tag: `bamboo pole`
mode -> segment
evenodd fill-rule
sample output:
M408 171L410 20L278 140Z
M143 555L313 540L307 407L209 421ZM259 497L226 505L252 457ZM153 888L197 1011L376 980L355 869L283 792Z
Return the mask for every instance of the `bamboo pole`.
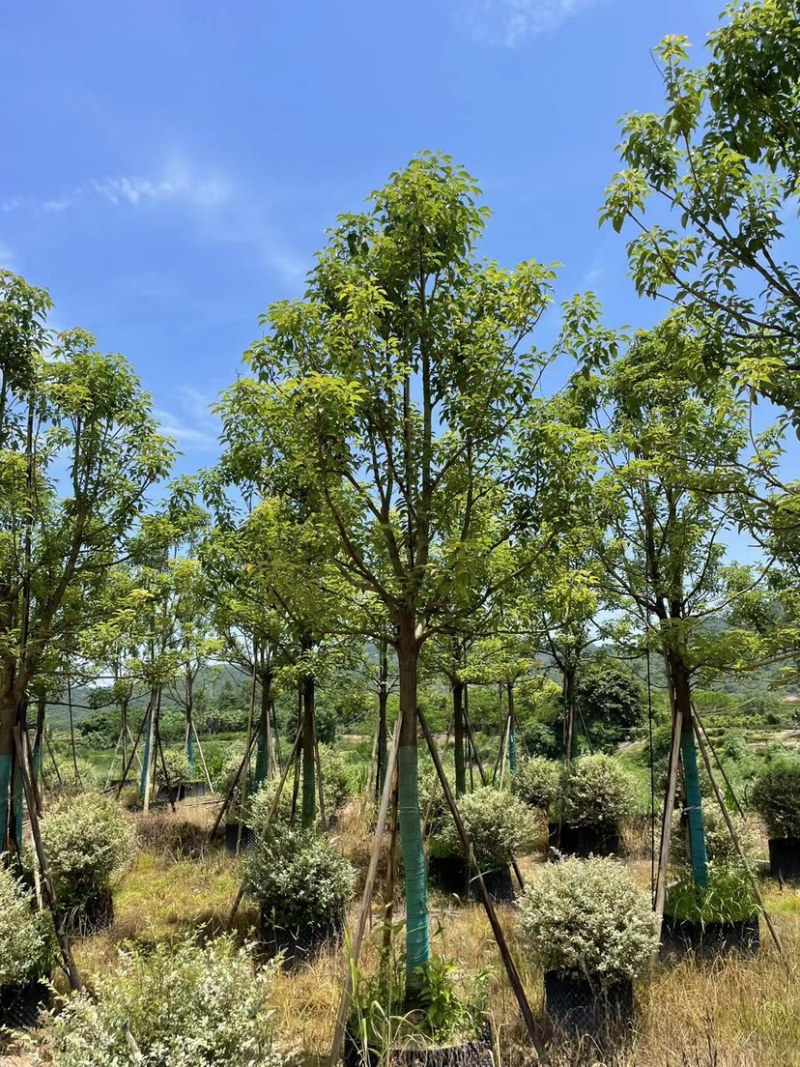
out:
M74 962L68 938L64 932L61 918L57 914L57 898L42 842L35 794L33 787L23 739L21 726L17 724L14 728L13 737L29 816L31 831L37 856L46 902L53 916L56 937L61 951L65 970L72 990L78 992L82 989L81 979Z
M246 765L248 765L252 754L252 748L255 742L255 738L251 738L251 749L246 751L232 783L227 792L209 835L209 842L213 841L237 787L242 773Z
M384 912L383 945L384 950L388 951L391 943L396 875L396 867L399 814L399 778L396 765L393 773L392 798L392 820L389 850L387 861L387 882L384 897Z
M703 760L705 767L724 820L739 857L743 864L753 888L759 906L762 912L772 938L780 955L784 955L783 946L765 905L757 880L747 859L725 803L724 799L714 776L707 748L698 723L693 721L695 735Z
M197 730L193 719L191 725L193 731L195 740L201 763L209 789L213 793L213 783L208 769L203 750Z
M126 783L128 774L133 763L138 744L144 732L145 726L148 722L149 716L152 709L152 694L151 699L132 746L131 752L126 766L124 768L122 777L116 789L115 798L118 799L122 789Z
M262 828L262 837L266 834L277 812L282 793L288 776L294 754L299 750L303 736L302 723L298 730L292 753L284 768L275 796L274 796ZM230 915L230 922L234 919L243 898L246 886L243 880L237 893Z
M660 942L666 892L666 881L671 839L672 819L674 809L683 715L681 709L674 704L673 724L668 767L668 774L662 818L662 830L655 892L654 909L656 920L656 937Z
M705 726L700 717L694 704L692 704L693 719L697 724L702 732L705 741L722 776L740 816L744 818L744 812L716 750L707 733Z
M373 841L373 847L368 868L357 921L351 945L350 959L340 1000L328 1062L329 1067L337 1067L341 1057L352 989L353 975L358 962L369 913L389 805L392 792L396 766L402 716L398 715L387 763L384 785Z
M538 1031L522 980L510 951L486 886L472 846L445 774L429 728L423 712L417 708L418 718L435 766L463 848L467 855L470 866L474 869L483 904L495 938L501 958L518 1004L531 1041L542 1063L548 1063L546 1051Z

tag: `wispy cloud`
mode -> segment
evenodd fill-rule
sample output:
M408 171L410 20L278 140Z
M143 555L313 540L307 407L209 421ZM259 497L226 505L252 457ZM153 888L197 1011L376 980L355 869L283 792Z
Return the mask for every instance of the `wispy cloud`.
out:
M199 173L181 157L172 157L161 174L155 178L147 178L135 175L111 177L93 181L90 187L93 192L114 204L126 204L134 206L151 201L173 201L199 208L207 208L226 202L230 195L230 184L219 175Z
M483 43L510 48L517 47L526 43L536 36L556 30L570 18L598 2L598 0L465 0L456 17L461 27L475 39Z
M169 409L156 409L154 413L161 426L162 432L175 440L180 448L187 448L195 451L218 452L220 427L218 419L210 410L210 406L216 398L191 387L183 387L173 397Z
M0 268L12 271L16 273L19 269L16 254L10 245L0 239Z

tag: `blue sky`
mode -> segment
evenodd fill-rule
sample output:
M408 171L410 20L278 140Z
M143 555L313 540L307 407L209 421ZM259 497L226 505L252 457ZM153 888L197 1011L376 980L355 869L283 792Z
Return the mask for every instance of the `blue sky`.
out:
M625 110L659 107L659 77L648 50L666 33L686 33L700 55L707 32L716 25L721 0L371 0L232 0L139 0L125 5L96 0L44 0L6 10L0 42L0 83L5 106L0 117L0 264L51 290L58 328L80 325L97 335L100 349L125 353L153 394L161 418L184 452L180 469L191 470L214 460L217 432L207 406L238 372L242 350L258 333L257 316L271 300L299 294L311 258L337 213L357 209L368 192L422 148L446 150L477 177L494 212L483 251L507 265L528 257L562 262L558 297L586 287L599 292L612 322L648 325L664 310L636 299L627 276L623 239L596 223L603 190L616 165L617 120Z

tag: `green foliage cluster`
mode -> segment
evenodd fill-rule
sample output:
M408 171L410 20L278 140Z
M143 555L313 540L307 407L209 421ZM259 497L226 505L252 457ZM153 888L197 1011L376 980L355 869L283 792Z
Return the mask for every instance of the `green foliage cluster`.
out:
M319 749L325 803L327 815L338 812L344 807L355 791L355 783L353 771L344 758L341 751L328 744L320 744Z
M771 761L758 778L753 789L752 802L754 807L764 820L771 836L777 838L800 838L800 759L796 758L790 759L784 758Z
M627 668L612 658L605 656L593 656L578 674L576 686L576 700L591 737L594 749L613 750L619 742L629 737L634 730L642 724L645 702L643 689L635 675Z
M333 841L309 830L305 831L277 823L268 835L258 841L256 848L247 857L245 875L248 891L261 907L262 918L276 929L313 934L326 934L340 928L344 920L347 905L354 893L355 869L341 854Z
M272 1015L267 1006L274 970L269 966L255 967L249 949L237 947L232 937L223 937L202 946L185 939L174 943L162 942L146 948L131 946L122 950L115 970L94 977L93 992L71 996L48 1020L32 1053L35 1067L193 1067L277 1067L285 1061L274 1041Z
M511 778L511 792L530 807L548 812L558 796L562 767L558 761L540 756L534 756L519 763Z
M133 824L123 817L113 801L93 793L62 799L46 813L41 822L42 841L60 905L71 906L83 903L109 887L130 861L133 854L135 832Z
M175 749L163 749L163 758L161 753L157 754L155 765L155 777L158 785L163 786L175 787L189 781L191 776L188 759L184 750Z
M730 833L715 798L714 800L703 801L702 808L704 833L708 860L718 866L742 864ZM671 860L684 873L690 869L690 859L687 833L680 812L675 812L671 841ZM758 838L751 823L734 811L728 813L733 824L746 858L750 860L756 857L758 849Z
M8 868L0 863L0 988L25 983L48 975L54 952L55 942L49 913L35 911L33 895Z
M598 754L575 759L565 764L562 771L556 808L558 814L568 826L618 825L633 814L634 808L635 785L617 761L608 755Z
M648 895L638 888L622 864L609 858L591 858L587 860L569 859L545 866L539 877L528 889L522 903L521 926L535 962L545 970L567 975L585 976L602 984L641 976L656 945L654 917Z
M507 868L517 857L531 850L534 845L537 827L531 811L523 801L509 793L487 785L458 798L458 809L478 863L483 870L487 867ZM431 850L440 855L466 856L453 819L447 818L431 844Z

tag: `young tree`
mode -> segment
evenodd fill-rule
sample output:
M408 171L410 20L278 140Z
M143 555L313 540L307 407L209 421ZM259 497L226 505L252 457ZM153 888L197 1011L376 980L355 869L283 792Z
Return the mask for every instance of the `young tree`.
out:
M475 249L487 216L473 179L443 156L417 158L372 196L369 212L341 217L316 262L304 300L274 304L263 318L267 333L248 354L257 378L238 380L222 405L226 437L239 442L262 442L264 470L290 472L337 535L336 567L355 595L379 602L394 628L399 672L400 736L399 745L400 837L407 880L407 993L412 1001L429 958L427 872L420 825L417 742L417 688L420 648L444 621L467 616L486 600L490 584L508 580L515 565L509 539L531 519L515 489L514 430L532 401L543 359L524 344L551 299L552 270L529 260L511 271L476 259Z
M630 222L636 231L628 246L632 274L639 293L679 301L704 323L708 342L703 361L712 366L733 367L758 390L788 408L796 425L800 419L800 382L798 352L800 341L800 269L795 252L798 179L800 172L800 24L796 0L757 0L728 6L724 24L709 36L710 60L703 66L690 66L686 37L668 36L657 48L667 106L662 114L632 112L623 119L620 152L627 169L616 175L607 191L603 215L617 231ZM658 202L669 210L669 224L659 219Z
M724 379L703 373L703 336L691 333L682 316L674 316L649 333L638 333L627 352L609 365L604 375L587 384L587 378L576 379L576 390L596 389L595 440L605 469L597 484L596 550L605 574L602 583L612 602L633 612L657 643L664 660L675 725L681 723L680 745L693 874L699 887L707 884L707 861L693 720L692 680L705 661L708 645L707 622L722 612L728 600L724 580L725 536L732 528L750 494L740 461L748 441L746 411Z
M78 330L54 336L46 328L45 317L51 303L47 294L5 271L0 273L0 624L0 833L3 847L20 844L22 781L15 760L15 727L25 728L28 691L48 647L63 634L74 634L103 574L124 554L131 529L146 508L146 490L169 470L173 451L170 442L160 434L152 416L150 399L123 358L99 354L90 335Z

